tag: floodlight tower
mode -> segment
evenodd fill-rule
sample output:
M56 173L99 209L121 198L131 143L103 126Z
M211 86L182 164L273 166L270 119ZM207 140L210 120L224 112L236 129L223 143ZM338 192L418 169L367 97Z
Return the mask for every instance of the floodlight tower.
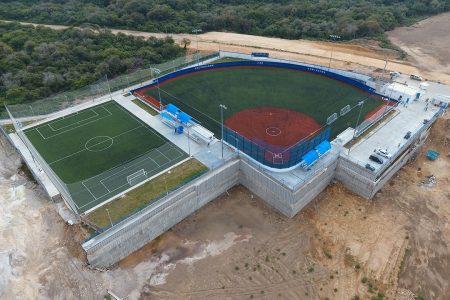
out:
M352 143L356 135L357 128L362 112L363 107L365 102L365 100L361 100L363 101L358 102L357 106L360 106L360 110L358 114L357 120L356 122L354 131L353 136L351 140ZM350 145L348 151L348 155L350 154L350 150L352 146L353 145Z
M227 107L225 105L221 104L218 106L220 107L221 115L221 134L222 150L222 160L224 157L224 148L223 144L224 134L224 130L223 115L223 111L224 109L227 110Z
M159 82L159 78L160 77L156 78L157 84L158 93L159 97L160 111L162 111L162 103L160 89ZM161 72L161 70L156 68L151 67L150 69L152 73L152 77L153 77L153 73L156 73L154 74L159 75Z
M329 38L333 40L334 41L339 40L342 38L338 35L331 34L330 36L329 34ZM331 51L330 59L329 62L328 71L329 71L331 67L331 62L333 54L334 46L333 44Z
M202 32L202 29L198 28L194 28L191 32L197 35L196 42L197 48L196 46L197 50L196 48L197 56L197 65L199 65L199 51L198 46L199 38L198 34Z

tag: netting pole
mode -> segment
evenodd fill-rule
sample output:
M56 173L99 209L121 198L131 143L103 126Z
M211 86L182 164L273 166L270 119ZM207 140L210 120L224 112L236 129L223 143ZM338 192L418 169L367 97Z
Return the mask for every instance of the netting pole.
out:
M107 74L105 75L106 77L106 79L109 93L110 97L111 101L112 99L111 88L110 87L109 80Z
M357 128L361 115L365 100L361 101L356 105L360 106L360 109L356 123L353 135L351 142L353 142L354 139L356 135ZM350 150L352 146L353 145L350 145L348 153L348 155L350 154Z

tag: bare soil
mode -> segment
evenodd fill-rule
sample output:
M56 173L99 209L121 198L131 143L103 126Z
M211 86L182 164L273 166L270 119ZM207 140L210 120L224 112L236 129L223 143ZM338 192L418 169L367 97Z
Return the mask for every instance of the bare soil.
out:
M419 294L428 299L446 299L450 292L449 280L450 274L450 225L450 182L448 175L450 160L444 156L435 162L429 162L423 153L430 147L444 154L450 149L450 119L438 120L427 144L415 160L402 169L372 201L367 201L351 193L338 183L331 185L305 209L291 220L278 214L243 187L237 187L173 228L167 236L185 240L207 241L223 239L228 233L247 238L248 242L237 243L222 254L214 257L207 257L193 264L180 264L167 276L165 285L145 285L140 295L141 299L320 299L348 299L357 294L364 300L381 293L392 299L412 299ZM438 183L432 187L425 187L421 183L425 176L435 174ZM150 251L140 252L139 260L146 258ZM368 282L362 282L365 276Z
M450 22L450 13L447 13L426 19L417 23L410 27L400 27L388 33L389 38L392 42L400 47L409 54L409 60L423 71L425 76L431 73L439 73L432 76L446 75L450 75L450 35L448 31Z
M446 115L435 124L427 143L416 158L406 166L370 202L351 193L338 183L332 184L305 209L292 219L285 218L242 187L236 187L194 214L154 241L125 259L112 269L104 272L87 269L85 257L79 243L88 235L82 227L65 225L39 187L17 171L20 166L20 159L2 137L0 140L0 299L102 299L109 288L122 297L130 299L324 299L349 299L355 295L368 299L380 292L392 299L414 299L418 294L428 299L447 299L450 294L450 159L446 156L450 149L450 117ZM219 45L222 49L244 52L265 49L275 55L328 65L332 47L333 53L332 65L351 69L366 68L370 71L384 66L384 57L391 54L388 67L406 73L414 73L420 71L406 62L397 61L392 53L376 50L376 44L368 48L352 45L304 41L294 41L237 35L228 33L209 33L200 36L199 48L217 50ZM428 161L423 153L430 148L442 153L437 161ZM443 40L442 53L428 55L441 58L440 64L448 63L444 49L446 44ZM447 78L430 66L430 78ZM436 184L423 184L427 175L435 175ZM196 47L195 37L189 36L194 41L190 47ZM412 36L405 45L416 41Z

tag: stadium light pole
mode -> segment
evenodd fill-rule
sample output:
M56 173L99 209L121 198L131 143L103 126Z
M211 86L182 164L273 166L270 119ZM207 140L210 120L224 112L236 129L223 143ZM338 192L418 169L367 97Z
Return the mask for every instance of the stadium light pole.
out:
M165 185L166 193L166 197L168 194L168 188L167 184L166 173L164 176ZM170 169L167 173L168 174L170 175L171 173Z
M360 110L358 114L357 120L356 122L354 131L353 136L351 141L352 143L356 135L357 128L362 112L363 107L365 102L365 100L363 100L361 101L356 105L360 106ZM349 149L348 154L349 155L351 147L350 145Z
M224 147L223 143L224 135L224 128L223 115L223 111L224 109L227 110L227 107L225 105L221 104L218 106L220 107L221 115L221 133L222 149L222 160L224 157Z
M333 44L331 51L330 59L329 62L328 71L329 71L331 67L331 63L334 49L334 45ZM332 34L328 36L334 41L339 40L341 37L337 35Z
M197 58L197 65L199 65L199 51L198 47L199 41L199 33L203 32L202 31L202 29L198 28L196 28L192 30L193 33L197 35L196 42L197 48L196 50L197 54L196 52Z
M190 135L189 126L187 123L188 142L188 150L189 156L191 156L190 141Z
M112 228L113 227L113 223L110 215L109 210L110 209L106 208L106 211L108 215L108 216L110 222Z
M159 77L157 78L156 79L158 92L160 108L160 111L162 111L162 101L161 97L159 81ZM157 75L159 75L161 72L161 70L156 68L150 68L150 69L152 73L152 77L153 77L153 73Z

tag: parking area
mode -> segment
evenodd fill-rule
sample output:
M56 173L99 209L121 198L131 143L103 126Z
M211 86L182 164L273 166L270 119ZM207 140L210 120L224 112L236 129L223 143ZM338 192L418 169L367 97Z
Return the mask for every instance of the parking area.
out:
M364 166L368 163L373 167L375 172L383 166L390 159L377 155L383 159L383 165L370 160L369 156L374 153L375 148L387 149L387 151L394 159L396 155L408 141L414 137L414 136L424 124L425 120L429 120L439 111L439 107L430 104L426 99L432 99L433 94L450 95L450 87L440 84L434 83L430 83L429 90L425 91L418 100L408 102L408 104L402 103L397 107L395 116L381 125L371 132L358 143L349 150L348 154L350 159L360 165ZM409 83L418 87L420 82ZM406 138L407 132L411 132L410 137Z

